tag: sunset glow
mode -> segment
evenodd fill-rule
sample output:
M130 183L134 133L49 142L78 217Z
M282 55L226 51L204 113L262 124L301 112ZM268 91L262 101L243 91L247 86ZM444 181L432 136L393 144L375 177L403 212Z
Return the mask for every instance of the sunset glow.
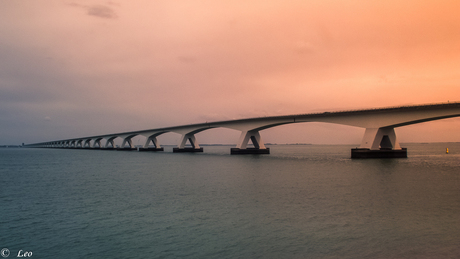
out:
M0 2L0 13L0 144L15 144L186 124L252 117L431 103L460 101L460 1L183 1L31 1L17 0ZM262 132L267 142L288 143L296 142L359 144L364 129L319 123L305 124L278 127ZM460 119L456 118L398 128L400 142L460 141ZM238 133L230 133L228 139L217 138L217 130L199 134L203 142L233 143Z

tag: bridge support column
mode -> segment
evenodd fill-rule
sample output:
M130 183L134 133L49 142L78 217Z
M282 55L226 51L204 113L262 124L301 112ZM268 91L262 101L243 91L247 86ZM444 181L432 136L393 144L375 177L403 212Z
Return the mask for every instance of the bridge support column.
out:
M407 158L407 148L401 148L395 134L394 128L390 127L385 127L383 128L366 128L366 130L361 144L359 148L353 149L351 151L351 158Z
M124 137L121 145L119 149L118 147L117 150L128 151L130 151L135 150L134 146L132 142L132 138L135 136L126 136L128 137ZM126 144L128 144L128 147L126 147Z
M186 134L182 135L181 139L177 148L173 148L173 152L175 153L186 152L203 152L203 148L201 148L196 140L194 134L188 133L190 134ZM189 141L192 147L191 148L185 147L185 146L188 140Z
M114 136L110 137L106 140L105 149L115 149L114 139L118 137L117 136Z
M144 148L139 148L138 151L164 151L164 148L161 147L157 138L157 135L153 135L148 137L147 138L146 142L143 147ZM149 146L151 142L152 142L154 146L153 148L149 148Z
M83 148L86 149L90 149L91 147L91 142L90 144L91 139L87 139L84 141Z
M241 134L236 148L232 148L231 150L231 154L269 154L270 152L269 148L266 148L264 144L260 135L259 131L255 130L256 131L243 131ZM254 146L254 148L247 148L247 146L250 139Z
M101 142L102 138L97 138L96 140L95 138L92 148L94 149L98 149L102 148Z

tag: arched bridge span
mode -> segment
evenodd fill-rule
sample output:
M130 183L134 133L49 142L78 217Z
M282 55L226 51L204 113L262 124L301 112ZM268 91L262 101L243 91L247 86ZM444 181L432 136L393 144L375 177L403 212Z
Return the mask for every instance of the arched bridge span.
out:
M421 105L344 111L263 117L202 123L162 128L119 133L53 141L31 144L25 146L32 147L73 148L106 149L115 149L114 139L121 138L122 142L121 149L130 150L134 149L132 138L139 135L144 136L146 140L145 144L138 150L163 151L157 137L165 133L174 132L181 135L177 148L174 148L174 152L202 152L203 148L199 146L195 134L213 128L227 128L237 130L241 132L236 148L232 148L231 154L268 154L269 150L264 144L260 134L262 130L286 124L308 122L322 122L339 124L364 128L366 129L359 149L352 150L352 157L407 157L406 149L401 148L395 133L395 128L424 122L460 116L460 102L452 103ZM254 144L254 148L248 148L249 140ZM186 146L187 142L191 143L191 148ZM104 139L106 144L101 144ZM152 143L154 147L150 147Z

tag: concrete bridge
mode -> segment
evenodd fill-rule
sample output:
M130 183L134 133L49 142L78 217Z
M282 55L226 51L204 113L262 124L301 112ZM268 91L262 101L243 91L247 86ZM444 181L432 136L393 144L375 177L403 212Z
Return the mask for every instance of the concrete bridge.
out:
M460 116L460 102L452 103L419 105L344 111L265 117L201 123L195 124L119 133L51 141L25 145L27 147L66 148L134 150L132 138L140 135L146 138L145 144L138 151L164 151L158 140L158 136L170 132L179 133L181 137L177 147L172 152L203 152L203 148L199 146L195 134L209 129L222 127L242 131L236 147L231 149L231 154L269 154L269 149L264 144L260 132L269 128L292 123L315 122L333 123L364 128L366 129L360 147L351 151L351 158L408 157L406 148L401 148L395 133L395 128L413 124L436 120ZM114 143L115 138L122 139L121 147L117 148ZM254 147L248 148L249 141L253 143ZM185 147L189 141L192 147Z

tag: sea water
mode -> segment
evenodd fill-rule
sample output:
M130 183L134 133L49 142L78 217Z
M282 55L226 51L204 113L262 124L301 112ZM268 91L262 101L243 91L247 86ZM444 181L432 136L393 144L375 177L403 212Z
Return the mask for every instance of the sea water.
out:
M34 258L460 258L460 143L435 143L431 144L407 144L408 159L378 159L350 160L350 149L355 146L339 145L272 145L270 155L229 155L231 146L205 146L205 153L171 153L172 148L166 147L165 152L128 152L95 150L18 148L0 149L0 248L3 254L13 258L26 253Z

